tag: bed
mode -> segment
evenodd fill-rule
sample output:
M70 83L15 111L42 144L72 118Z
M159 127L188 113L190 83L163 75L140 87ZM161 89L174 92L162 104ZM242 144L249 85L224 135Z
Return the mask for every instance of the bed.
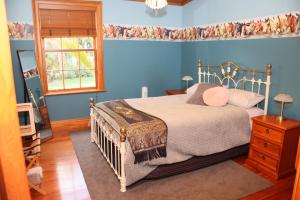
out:
M202 64L199 60L198 69L199 83L218 83L229 88L238 88L264 95L263 110L258 106L248 109L230 105L219 107L203 106L187 104L188 94L147 98L131 99L125 99L126 103L136 109L144 112L161 119L166 123L168 130L167 144L166 149L167 153L167 157L160 157L135 164L135 157L128 140L126 127L120 127L115 118L110 115L95 104L93 99L90 99L91 133L91 141L96 144L120 181L121 192L126 192L126 187L142 179L148 179L159 178L181 173L204 167L247 153L248 145L250 138L251 117L261 115L267 113L270 86L271 70L271 64L267 65L266 70L258 70L246 68L242 68L233 62L226 62L219 65Z

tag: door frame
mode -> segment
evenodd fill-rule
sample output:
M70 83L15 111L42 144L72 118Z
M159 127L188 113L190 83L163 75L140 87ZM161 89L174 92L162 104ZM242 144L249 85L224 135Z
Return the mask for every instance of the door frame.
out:
M0 198L4 200L6 199L11 200L18 199L27 200L31 199L29 190L24 158L21 139L19 120L16 108L16 97L14 83L13 72L9 39L5 1L1 0L0 3L0 54L0 81L1 79L0 90L1 97L0 104L0 111L1 115L0 126L0 189L1 193Z

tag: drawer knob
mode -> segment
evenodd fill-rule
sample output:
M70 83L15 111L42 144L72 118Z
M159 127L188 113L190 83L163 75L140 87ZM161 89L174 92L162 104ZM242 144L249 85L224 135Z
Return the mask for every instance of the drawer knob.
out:
M269 134L269 129L266 129L266 134Z
M266 149L268 147L268 143L265 142L263 145Z
M263 159L261 160L265 160L266 159L265 156L260 157Z

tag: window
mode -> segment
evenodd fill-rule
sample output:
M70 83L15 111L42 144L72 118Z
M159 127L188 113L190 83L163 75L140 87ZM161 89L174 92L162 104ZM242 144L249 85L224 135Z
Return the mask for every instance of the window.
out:
M73 3L58 1L46 1L34 0L34 7L36 51L39 71L43 88L45 95L53 95L88 92L104 91L102 32L101 2L95 1L91 2L81 1L70 1Z
M81 37L74 37L70 38L44 38L45 58L45 62L47 73L47 83L49 91L54 90L71 89L75 89L92 88L96 87L95 68L95 58L94 39L90 37L85 38Z

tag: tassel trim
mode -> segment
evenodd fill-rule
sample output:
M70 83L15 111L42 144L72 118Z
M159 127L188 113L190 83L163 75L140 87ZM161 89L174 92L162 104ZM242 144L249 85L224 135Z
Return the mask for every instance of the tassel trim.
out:
M138 152L139 153L134 153L135 159L134 164L140 163L145 161L149 161L157 158L166 157L167 155L166 146L162 146L164 147L159 147L152 149L144 151Z

